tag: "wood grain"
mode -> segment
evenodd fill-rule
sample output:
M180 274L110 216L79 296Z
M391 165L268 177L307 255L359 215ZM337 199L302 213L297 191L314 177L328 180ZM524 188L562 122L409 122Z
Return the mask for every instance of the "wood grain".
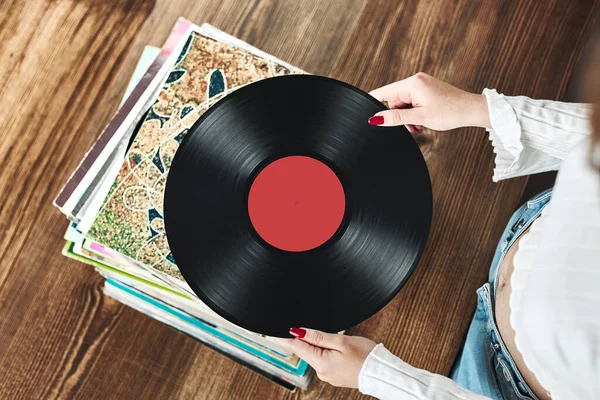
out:
M310 72L339 78L367 90L423 70L473 92L492 86L505 93L552 99L560 99L600 5L600 0L480 0L415 0L411 1L323 0L222 0L110 0L1 0L0 16L0 190L0 398L78 398L321 399L361 399L357 390L337 389L315 381L307 391L291 393L175 331L102 295L102 281L90 268L60 256L66 221L50 204L58 190L114 112L144 45L161 45L180 14L198 23L207 22ZM431 172L434 194L434 218L431 236L419 268L403 291L377 315L350 331L385 343L389 349L414 365L447 375L471 319L475 301L474 291L485 279L496 241L522 193L526 179L492 184L493 153L483 130L463 129L448 133L427 132L423 150Z

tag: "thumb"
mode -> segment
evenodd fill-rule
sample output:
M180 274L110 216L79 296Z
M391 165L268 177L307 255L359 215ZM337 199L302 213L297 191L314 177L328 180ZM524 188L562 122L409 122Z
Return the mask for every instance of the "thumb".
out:
M314 346L300 339L292 339L290 345L290 346L294 354L309 364L314 368L316 368L324 362L325 353L329 351L329 350Z
M382 111L369 118L369 124L373 125L382 126L414 125L425 125L422 111L418 108L405 108L403 109L397 109Z

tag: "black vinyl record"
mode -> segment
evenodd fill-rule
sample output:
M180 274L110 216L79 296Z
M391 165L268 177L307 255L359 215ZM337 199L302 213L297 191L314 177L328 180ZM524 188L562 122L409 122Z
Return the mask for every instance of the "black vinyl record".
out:
M236 90L210 108L190 129L175 156L167 180L164 203L167 239L176 263L187 282L200 299L221 316L245 329L271 336L288 337L290 327L307 327L332 332L344 330L370 317L391 300L405 283L414 269L426 244L432 213L431 184L426 164L415 141L404 127L373 127L366 120L386 108L371 96L345 83L329 78L305 75L289 75L259 81Z

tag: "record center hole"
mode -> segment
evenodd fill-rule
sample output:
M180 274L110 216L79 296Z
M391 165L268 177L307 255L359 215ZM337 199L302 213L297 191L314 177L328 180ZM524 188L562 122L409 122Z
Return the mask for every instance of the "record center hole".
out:
M289 156L274 161L261 170L251 185L248 198L248 211L252 225L261 238L271 245L279 249L292 252L299 252L311 250L323 244L333 236L341 224L345 210L345 197L344 190L338 177L326 164L313 158L304 156Z

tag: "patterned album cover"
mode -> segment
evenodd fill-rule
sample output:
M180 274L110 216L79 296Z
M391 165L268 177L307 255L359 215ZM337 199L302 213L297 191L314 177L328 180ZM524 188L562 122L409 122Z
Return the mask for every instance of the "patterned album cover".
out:
M175 264L166 240L163 217L163 198L166 179L175 152L190 127L211 105L235 89L255 81L280 75L305 73L300 70L225 42L219 41L198 32L192 32L158 96L148 113L100 210L87 234L88 237L134 260L157 269L177 279L184 280Z

